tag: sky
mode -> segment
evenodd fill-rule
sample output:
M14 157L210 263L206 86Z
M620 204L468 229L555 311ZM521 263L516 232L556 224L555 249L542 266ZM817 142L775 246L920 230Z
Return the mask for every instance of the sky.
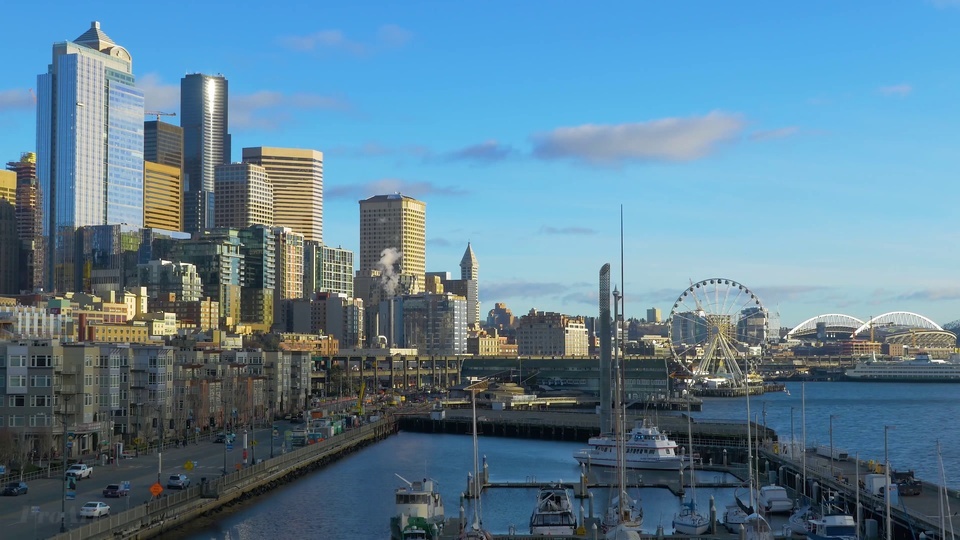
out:
M115 2L45 2L43 13L23 1L4 7L8 41L0 83L0 158L5 162L35 148L35 76L46 71L53 42L76 39L96 19L108 36L131 53L138 86L144 89L148 111L179 112L179 80L187 73L224 74L229 82L233 161L245 146L306 147L324 152L324 242L358 251L359 199L397 191L427 202L427 270L459 273L459 262L469 241L478 257L482 313L503 301L517 316L534 309L596 316L599 267L611 262L614 282L623 282L626 316L643 318L648 307L660 307L665 317L689 283L720 276L745 285L788 327L823 313L844 313L864 320L891 311L913 311L943 324L960 318L958 229L954 212L960 193L959 69L960 0L579 2L562 1L238 2L165 2L120 9ZM623 211L623 266L620 262L620 207Z

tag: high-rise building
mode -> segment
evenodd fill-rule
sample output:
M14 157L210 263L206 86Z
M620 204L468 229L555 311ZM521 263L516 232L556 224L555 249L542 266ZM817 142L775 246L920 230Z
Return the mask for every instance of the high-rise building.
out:
M230 163L231 149L230 136L228 132L228 83L223 75L207 75L198 73L185 76L181 81L181 126L183 130L184 231L193 232L214 227L215 189L215 170L217 166Z
M344 294L349 298L353 298L354 286L354 252L340 247L331 247L318 242L304 241L304 295L309 296L315 293L323 292Z
M421 201L397 193L375 196L360 202L360 255L359 268L360 276L379 276L383 298L403 293L415 294L423 291L426 265L426 204Z
M660 308L648 308L646 312L646 322L651 323L660 323L662 319L662 312Z
M174 167L149 161L144 161L144 227L160 229L170 231L182 231L182 203L181 170Z
M169 258L190 263L195 265L203 286L203 296L219 303L219 314L223 326L231 327L240 321L240 308L241 288L243 284L243 259L238 231L230 229L210 229L194 235L191 239L174 242Z
M273 228L266 225L255 225L237 231L242 244L241 251L244 260L243 275L243 286L241 290L241 323L262 324L268 332L274 321L276 281L276 238Z
M16 211L17 175L12 171L0 171L0 294L19 294L19 281L17 277L19 270L19 263L20 241L18 237Z
M183 209L183 187L182 176L183 154L183 128L157 120L144 122L144 227L173 231L181 231L183 227L182 213Z
M218 166L215 171L215 190L216 194L215 215L215 222L218 228L243 228L258 224L272 226L274 222L273 192L267 172L263 167L250 163L235 163Z
M260 147L242 149L242 160L246 163L252 163L262 166L268 174L273 191L274 225L282 227L287 227L303 235L305 240L322 242L323 194L323 154L319 151L303 149Z
M139 227L143 225L143 127L144 99L142 91L136 88L131 57L127 50L116 44L101 30L98 22L93 22L90 28L74 41L55 43L47 73L38 76L37 139L38 163L37 170L43 201L42 210L45 220L45 235L49 237L48 282L53 291L63 291L76 272L74 233L77 227L113 224L123 224Z
M467 323L471 325L480 323L479 281L478 283L479 263L469 242L460 263L461 279L466 284L467 316Z
M16 174L16 210L17 234L20 241L18 281L20 291L36 291L45 287L44 273L45 275L46 245L43 235L43 220L41 212L41 196L37 178L36 153L26 152L21 154L19 161L6 163L7 170L12 171Z

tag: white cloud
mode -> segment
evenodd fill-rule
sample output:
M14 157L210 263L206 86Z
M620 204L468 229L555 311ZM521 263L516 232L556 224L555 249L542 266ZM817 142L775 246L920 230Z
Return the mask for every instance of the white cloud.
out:
M346 185L326 185L324 191L324 197L328 199L341 199L356 200L389 193L400 193L417 198L424 198L428 196L440 196L461 197L469 193L458 187L445 186L425 181L411 181L395 178L385 178L364 183L353 183Z
M180 105L180 86L179 82L172 84L165 84L161 79L159 75L155 73L147 73L137 79L136 86L144 92L145 98L145 110L152 111L172 112L179 111Z
M880 87L879 92L886 96L904 97L912 93L913 87L909 84L904 83L900 84Z
M593 164L617 164L627 161L689 161L701 158L709 154L721 143L739 137L744 127L744 122L740 115L713 112L705 116L682 118L667 118L643 122L614 125L598 125L590 124L572 127L563 127L533 136L533 156L543 159L556 159L569 158Z
M229 119L231 128L244 129L256 128L261 129L275 129L284 123L293 119L297 110L315 109L344 111L351 108L350 102L342 98L308 93L284 94L280 92L266 90L246 95L232 96L230 100Z
M0 90L0 111L25 110L33 109L35 105L35 98L30 89L12 89L8 90Z

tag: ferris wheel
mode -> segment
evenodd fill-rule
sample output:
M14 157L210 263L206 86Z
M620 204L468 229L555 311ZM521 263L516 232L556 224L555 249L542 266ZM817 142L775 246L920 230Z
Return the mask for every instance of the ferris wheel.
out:
M766 337L767 325L767 313L757 296L745 286L733 280L722 278L710 278L691 284L678 298L672 308L668 325L671 348L675 357L682 365L689 361L700 360L693 372L694 377L726 377L732 386L742 386L747 380L737 361L746 356L749 347L762 344Z

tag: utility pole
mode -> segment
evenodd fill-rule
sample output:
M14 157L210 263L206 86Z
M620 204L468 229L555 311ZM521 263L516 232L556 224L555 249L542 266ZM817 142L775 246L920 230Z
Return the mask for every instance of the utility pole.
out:
M162 474L162 456L164 425L163 404L158 405L158 429L159 433L158 440L158 459L157 482L160 483Z

